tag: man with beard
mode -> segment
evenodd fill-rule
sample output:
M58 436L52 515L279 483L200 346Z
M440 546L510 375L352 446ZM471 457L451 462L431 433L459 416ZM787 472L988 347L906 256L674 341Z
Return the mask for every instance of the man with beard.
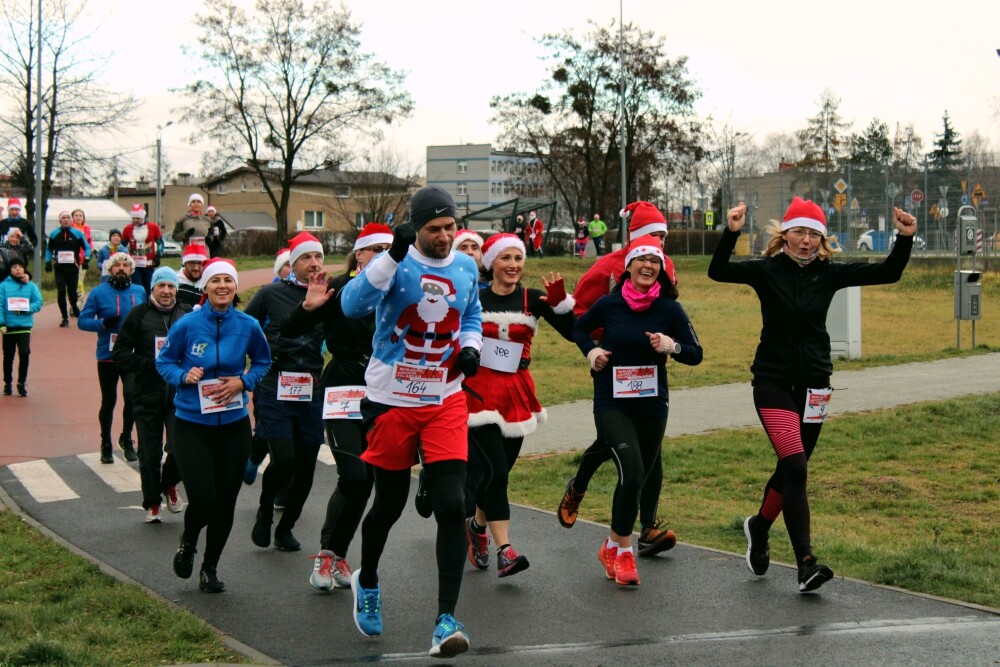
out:
M174 434L174 398L175 388L166 384L156 369L155 360L165 342L169 329L184 315L191 312L192 307L177 302L178 282L176 273L169 267L159 267L151 278L151 295L149 301L135 307L125 319L112 353L114 361L122 371L133 375L133 407L138 439L139 467L146 523L160 523L161 497L166 496L167 508L172 513L179 513L184 508L176 487L181 478L173 456ZM164 449L164 430L166 434L166 459L161 466Z
M96 353L98 377L101 391L101 406L99 411L101 463L113 464L111 433L114 411L117 401L117 387L120 379L123 391L123 429L118 441L126 461L137 461L137 456L131 434L134 421L132 403L132 374L121 370L113 361L112 352L123 321L134 307L146 302L146 294L142 287L131 282L131 276L134 266L132 258L127 253L119 252L108 259L108 277L90 292L79 317L78 326L80 330L98 333Z
M209 259L206 246L190 245L185 247L182 256L182 268L177 274L177 301L192 307L200 302L202 295L202 290L198 285L202 277L203 263Z
M375 502L362 523L362 565L352 575L355 626L366 636L382 635L381 590L377 568L390 531L407 502L411 470L421 449L437 527L438 609L430 656L451 657L467 650L470 642L463 625L455 617L466 551L464 490L467 456L468 410L461 386L462 378L477 373L482 342L481 311L478 293L478 269L472 257L451 251L457 226L455 204L449 193L437 185L419 189L410 200L410 221L395 230L391 248L378 256L341 290L342 309L348 317L360 317L375 311L376 330L372 357L366 371L366 398L362 404L362 416L369 425L368 446L361 458L375 468Z
M136 267L133 276L133 282L141 284L148 297L150 291L152 274L159 265L160 261L160 249L162 234L159 226L155 223L146 222L146 212L143 206L137 203L133 205L131 209L132 223L126 226L122 233L122 243L132 257Z
M301 545L291 533L311 489L317 456L324 441L324 430L322 417L323 393L319 379L323 364L322 346L324 338L322 325L316 323L303 335L292 338L281 335L281 328L289 314L300 306L305 298L311 276L322 274L323 248L318 239L307 232L302 232L289 241L291 273L282 281L263 286L250 301L244 312L258 320L270 346L272 363L268 372L253 391L258 414L255 436L267 442L271 462L264 473L256 521L251 533L252 542L259 547L270 547L275 497L287 487L283 515L274 530L273 539L276 548L285 551L298 551Z

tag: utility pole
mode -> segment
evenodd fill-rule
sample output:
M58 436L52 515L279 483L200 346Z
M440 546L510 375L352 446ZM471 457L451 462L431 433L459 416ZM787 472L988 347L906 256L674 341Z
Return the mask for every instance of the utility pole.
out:
M621 210L625 209L628 203L627 198L626 135L625 124L626 120L625 99L625 78L626 74L624 54L623 0L620 0L620 16L619 55L620 77L619 84L620 106L620 169L621 191ZM624 248L627 242L626 233L626 225L620 221L620 242Z
M34 268L33 279L40 287L42 274L42 263L41 250L43 238L43 223L44 219L42 181L42 69L41 65L42 57L42 0L38 0L37 66L36 77L36 99L35 132L36 145L35 154L35 226L36 236L39 241L34 248Z
M173 124L172 120L161 126L157 125L156 148L156 195L155 199L156 203L156 212L155 216L156 222L162 229L161 191L162 192L161 155L161 150L162 142L161 140L162 130Z

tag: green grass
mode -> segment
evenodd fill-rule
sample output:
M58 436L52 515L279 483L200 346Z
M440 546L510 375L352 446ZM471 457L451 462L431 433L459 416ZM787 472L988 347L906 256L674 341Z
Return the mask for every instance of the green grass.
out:
M813 549L841 575L1000 608L1000 469L1000 450L996 446L996 435L1000 430L1000 394L929 403L834 418L827 423L808 468ZM757 511L764 484L774 468L774 454L760 427L665 439L664 450L664 482L659 512L684 542L740 553L746 549L741 520ZM576 472L579 451L522 461L511 472L510 501L555 510L567 479ZM593 480L581 508L581 516L608 525L615 478L613 466L604 465ZM795 562L782 522L774 525L770 542L773 561Z
M198 618L152 597L137 586L124 584L100 572L96 566L56 545L8 510L0 513L0 645L0 666L48 665L97 666L141 665L213 662L247 662L243 656L225 647L215 631Z

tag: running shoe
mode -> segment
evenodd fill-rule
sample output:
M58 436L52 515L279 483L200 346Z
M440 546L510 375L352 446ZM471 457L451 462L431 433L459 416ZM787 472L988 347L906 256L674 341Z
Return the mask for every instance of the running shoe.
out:
M660 520L656 519L653 525L641 531L638 542L638 551L640 556L645 557L650 557L664 551L672 549L676 543L676 536L672 530L659 530Z
M160 512L160 505L154 505L146 509L145 522L148 523L161 523Z
M281 510L285 509L286 503L286 498L284 492L277 495L274 500L273 504L274 510Z
M634 554L631 550L627 551L619 550L615 559L615 582L621 587L635 587L639 586L640 582L636 567L636 563Z
M351 586L353 597L353 616L356 626L363 635L370 637L380 637L383 628L382 620L380 587L369 589L361 588L359 581L360 569L352 573Z
M310 584L315 588L319 590L328 591L332 589L334 585L333 574L333 566L334 552L324 549L314 556L314 564L312 573L310 577Z
M135 449L134 442L128 435L122 434L119 439L119 445L123 451L124 457L127 462L133 462L139 460Z
M558 507L557 514L560 524L566 528L572 528L577 518L579 506L584 497L585 493L577 493L573 486L576 476L570 478L566 485L566 489Z
M611 548L607 546L607 539L605 539L599 548L597 554L600 561L604 567L607 578L613 580L616 578L615 566L616 566L617 548Z
M184 507L184 502L180 497L175 486L171 486L164 489L164 494L166 497L166 502L168 511L175 514L181 512Z
M276 549L283 551L299 551L301 548L301 544L290 531L279 533L277 529L274 534L274 545Z
M173 559L173 569L178 577L186 579L191 577L193 570L194 557L197 552L196 545L185 541L183 532L181 535L179 547Z
M273 516L269 513L265 513L263 505L258 510L255 523L252 529L251 535L251 539L254 545L265 548L271 545L271 528Z
M833 571L827 566L819 563L813 558L798 565L798 572L799 592L804 593L813 591L819 588L826 582L833 578Z
M414 500L414 505L418 515L424 518L430 518L433 512L432 504L426 481L426 472L422 468L418 476L418 484L416 494Z
M432 645L428 655L435 657L450 658L467 651L469 647L469 636L463 632L465 626L448 613L439 616L432 640Z
M25 384L19 382L16 386L18 395L20 397L27 397L28 394L26 388Z
M508 545L497 552L497 570L499 578L510 576L527 569L530 563L526 557L517 553L512 546Z
M748 567L752 573L758 576L764 575L767 571L769 567L769 555L768 536L766 532L762 536L758 535L755 538L752 526L755 517L750 516L745 519L743 525L744 533L747 541L746 562Z
M225 590L225 586L223 582L218 579L216 568L203 565L199 577L199 590L209 593L220 593Z
M336 556L334 553L332 567L332 576L335 587L348 589L351 588L351 583L352 571L346 559Z
M7 396L11 396L13 393L12 384L8 383L5 383L3 389L3 395Z
M112 451L112 445L110 441L102 441L100 447L100 462L103 464L114 464L114 459Z
M471 564L478 569L482 570L488 568L489 562L489 546L490 540L485 530L481 533L477 531L473 528L474 517L470 517L466 522L466 529L468 545L468 557Z

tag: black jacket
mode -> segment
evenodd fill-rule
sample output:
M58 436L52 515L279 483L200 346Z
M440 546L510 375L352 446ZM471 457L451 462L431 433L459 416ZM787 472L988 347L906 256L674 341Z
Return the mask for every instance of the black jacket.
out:
M324 359L321 351L323 339L323 329L318 323L297 336L286 336L282 334L281 327L290 313L301 305L305 298L306 289L287 280L265 285L252 297L244 312L258 320L270 346L272 363L268 375L273 376L282 371L319 373L322 369Z
M156 338L166 338L168 330L183 316L193 311L190 306L178 303L170 313L163 313L148 301L133 308L124 321L112 350L112 358L122 371L134 373L132 401L136 408L160 409L172 405L174 389L167 386L155 367Z
M13 218L9 216L0 221L0 242L4 241L12 228L16 227L22 231L33 246L38 246L38 241L33 224L23 217Z
M729 259L740 233L725 229L717 246L708 270L709 278L721 282L747 284L756 292L760 302L763 323L759 343L751 369L754 379L818 387L827 387L832 370L830 339L826 327L827 312L835 292L844 287L893 283L899 280L911 254L913 237L899 235L891 252L882 263L839 263L816 260L803 267L783 253L764 258L733 262Z
M323 372L323 387L365 384L364 374L372 353L372 343L375 332L375 313L357 319L344 316L340 301L340 292L351 277L341 274L330 281L327 289L336 293L323 307L308 313L299 306L290 312L282 328L282 335L295 337L309 331L318 323L322 323L327 347L332 357Z

